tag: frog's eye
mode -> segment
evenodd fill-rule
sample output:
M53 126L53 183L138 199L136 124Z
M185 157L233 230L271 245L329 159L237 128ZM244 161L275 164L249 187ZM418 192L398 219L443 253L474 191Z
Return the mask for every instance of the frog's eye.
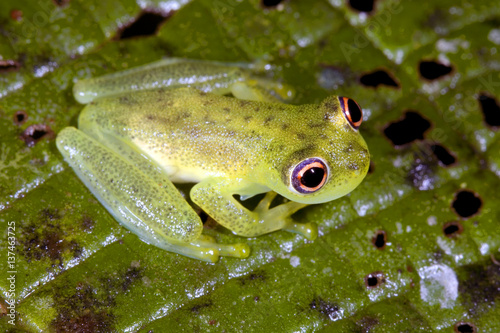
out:
M306 194L315 192L319 190L325 183L328 176L328 170L327 166L323 160L318 158L309 158L297 164L293 170L291 177L291 185L297 192Z
M353 99L345 97L338 97L344 115L350 124L354 129L358 129L362 122L363 115L362 114L362 110L360 107Z

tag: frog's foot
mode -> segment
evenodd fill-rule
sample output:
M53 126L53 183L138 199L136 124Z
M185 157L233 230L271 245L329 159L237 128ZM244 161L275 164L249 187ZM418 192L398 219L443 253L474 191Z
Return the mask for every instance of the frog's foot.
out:
M297 233L309 240L313 240L318 236L317 225L314 223L299 223L290 218L290 216L307 205L291 201L277 206L270 209L269 208L277 193L273 191L269 191L265 196L258 204L254 211L256 213L264 220L271 221L276 221L283 220L284 224L281 230Z
M190 243L174 242L170 242L167 244L162 244L165 246L157 245L160 247L172 252L175 252L182 255L201 260L209 262L217 262L220 256L229 256L243 259L248 257L250 253L250 247L246 244L242 243L230 244L220 244L215 241L213 237L201 235L198 239Z

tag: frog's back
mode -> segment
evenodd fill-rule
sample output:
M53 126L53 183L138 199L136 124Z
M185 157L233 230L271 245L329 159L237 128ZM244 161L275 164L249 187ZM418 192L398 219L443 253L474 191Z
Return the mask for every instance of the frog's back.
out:
M272 160L279 159L304 146L311 145L311 133L319 133L318 128L327 125L319 111L313 108L308 108L306 113L302 107L276 103L243 101L233 98L204 93L190 88L174 90L161 90L142 92L111 98L100 99L87 106L84 117L92 117L92 121L100 127L110 131L127 143L131 143L160 164L174 181L199 181L208 176L231 174L237 176L253 170L263 163L269 164ZM318 115L310 114L318 111Z

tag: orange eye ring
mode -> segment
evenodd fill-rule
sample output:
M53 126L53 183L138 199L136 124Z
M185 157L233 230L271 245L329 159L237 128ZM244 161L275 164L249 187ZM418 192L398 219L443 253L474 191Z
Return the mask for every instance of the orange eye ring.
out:
M313 193L317 191L322 188L325 183L328 176L328 167L322 159L318 158L309 158L296 165L291 176L291 184L294 189L298 192L304 194Z
M343 111L344 115L352 127L357 130L361 124L363 119L362 109L353 99L346 97L338 97L342 111Z

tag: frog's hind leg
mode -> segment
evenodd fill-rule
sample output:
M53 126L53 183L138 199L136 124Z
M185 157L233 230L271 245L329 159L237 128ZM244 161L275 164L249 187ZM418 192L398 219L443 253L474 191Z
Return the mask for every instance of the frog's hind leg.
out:
M236 201L232 194L238 194L240 189L245 188L244 184L239 184L235 182L228 182L222 179L207 179L194 186L191 191L191 197L194 202L203 209L211 216L222 225L239 235L247 237L253 237L279 230L284 230L300 234L308 239L312 240L317 237L317 226L313 223L297 223L290 216L307 205L291 201L272 208L269 207L277 193L269 192L252 212ZM214 202L218 202L215 206Z
M199 217L160 169L146 159L133 153L133 149L124 144L120 147L120 139L113 139L101 133L110 143L110 149L81 131L69 126L59 133L56 141L57 147L78 176L119 223L133 232L145 242L170 251L205 261L217 261L220 254L241 257L248 257L249 250L245 244L220 245L201 235L203 227ZM115 149L121 150L119 155Z

